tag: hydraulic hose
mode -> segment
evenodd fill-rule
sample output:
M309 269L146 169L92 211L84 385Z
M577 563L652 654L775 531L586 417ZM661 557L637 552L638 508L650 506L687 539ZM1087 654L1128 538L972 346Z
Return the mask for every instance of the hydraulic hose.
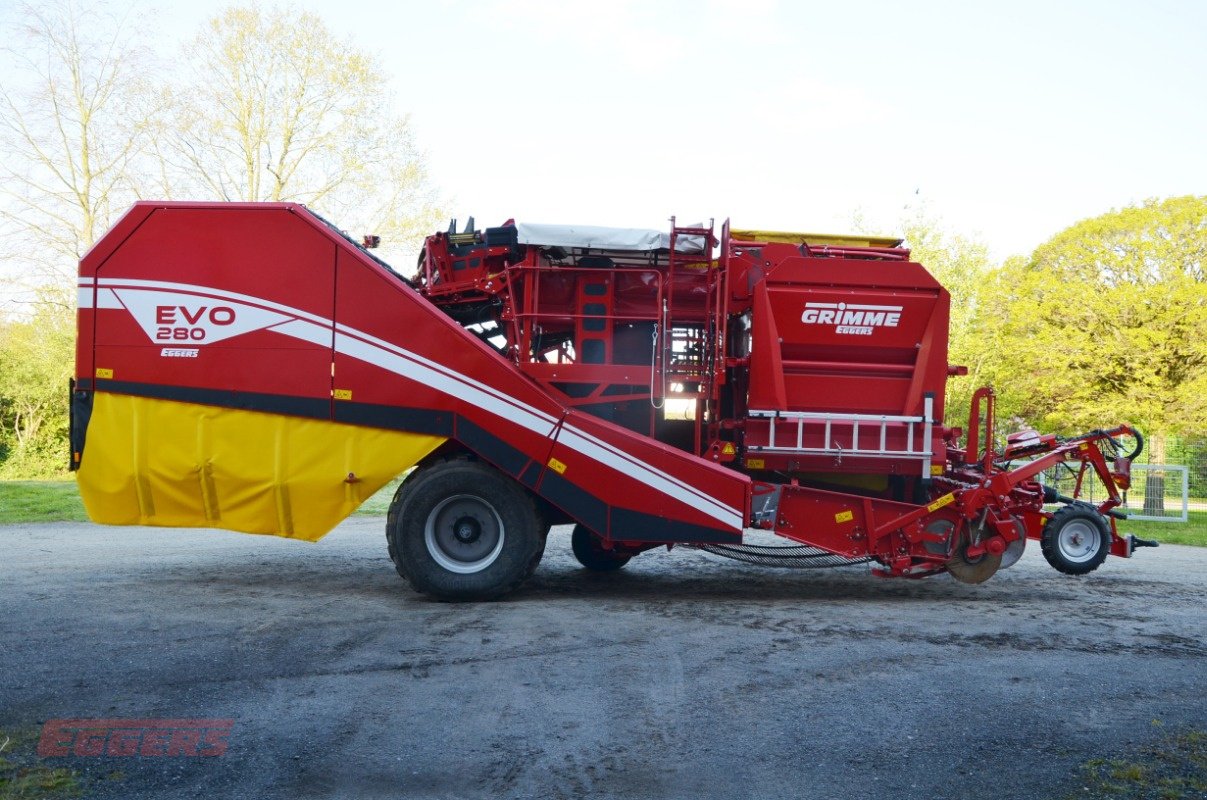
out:
M1143 452L1145 440L1141 432L1137 429L1132 429L1132 434L1136 440L1136 446L1134 450L1125 457L1129 462L1133 461Z

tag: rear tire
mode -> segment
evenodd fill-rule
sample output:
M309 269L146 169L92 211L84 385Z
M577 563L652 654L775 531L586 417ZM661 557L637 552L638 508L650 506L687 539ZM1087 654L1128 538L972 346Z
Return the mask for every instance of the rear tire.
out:
M389 552L399 574L417 591L442 600L460 601L494 599L515 589L534 572L543 552L546 526L530 495L511 479L483 463L460 459L436 463L412 475L397 491L386 521Z
M1082 504L1070 504L1056 511L1044 526L1041 538L1041 547L1044 557L1053 568L1065 574L1076 575L1086 574L1096 569L1102 564L1110 550L1111 537L1109 524L1095 508Z
M581 565L592 571L608 572L618 570L630 561L632 556L604 548L599 537L579 523L573 530L571 542L574 555Z

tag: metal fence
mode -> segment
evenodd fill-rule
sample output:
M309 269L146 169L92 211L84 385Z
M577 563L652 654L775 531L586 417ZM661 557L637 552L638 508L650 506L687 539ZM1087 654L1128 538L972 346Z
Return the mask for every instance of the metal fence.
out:
M1133 464L1131 470L1132 480L1131 487L1124 495L1124 509L1132 520L1187 522L1189 506L1189 471L1186 466L1174 465Z
M1187 468L1191 510L1207 511L1207 439L1171 438L1166 449L1166 456L1164 460L1167 464L1182 465Z
M1124 505L1122 509L1132 520L1172 522L1189 522L1189 510L1207 510L1207 499L1191 496L1191 469L1186 465L1157 465L1136 463L1131 465L1131 488L1123 493ZM1042 483L1053 487L1061 494L1073 496L1078 473L1061 464L1043 473ZM1092 471L1086 471L1079 497L1093 503L1101 502L1107 495L1105 488Z

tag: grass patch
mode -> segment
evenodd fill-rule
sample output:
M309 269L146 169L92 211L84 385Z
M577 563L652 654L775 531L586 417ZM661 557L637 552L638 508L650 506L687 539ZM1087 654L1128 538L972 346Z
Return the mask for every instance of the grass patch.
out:
M1187 523L1118 520L1118 528L1121 534L1133 534L1140 538L1155 539L1162 543L1201 546L1207 546L1207 511L1189 511Z
M62 521L88 521L75 481L0 481L0 524L51 522ZM361 515L385 515L402 477L389 483L363 503L355 514Z
M399 476L385 485L377 492L365 501L356 511L355 515L380 516L386 515L390 504L397 489L404 476Z
M50 800L79 797L83 789L78 773L72 769L51 767L37 760L35 753L38 733L30 731L0 731L0 800Z
M1080 788L1066 795L1066 800L1081 798L1088 800L1167 800L1207 796L1207 732L1193 730L1165 736L1157 742L1142 749L1132 757L1108 759L1098 758L1086 762L1081 769Z
M0 481L0 524L13 523L68 521L86 521L87 517L75 481Z

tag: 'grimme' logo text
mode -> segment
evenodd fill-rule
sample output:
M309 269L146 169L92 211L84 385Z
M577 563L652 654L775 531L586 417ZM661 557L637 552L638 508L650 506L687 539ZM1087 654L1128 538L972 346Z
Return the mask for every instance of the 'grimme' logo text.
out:
M836 334L871 335L876 327L898 327L902 310L902 306L892 306L839 303L817 303L811 302L806 304L800 320L803 324L834 325Z

